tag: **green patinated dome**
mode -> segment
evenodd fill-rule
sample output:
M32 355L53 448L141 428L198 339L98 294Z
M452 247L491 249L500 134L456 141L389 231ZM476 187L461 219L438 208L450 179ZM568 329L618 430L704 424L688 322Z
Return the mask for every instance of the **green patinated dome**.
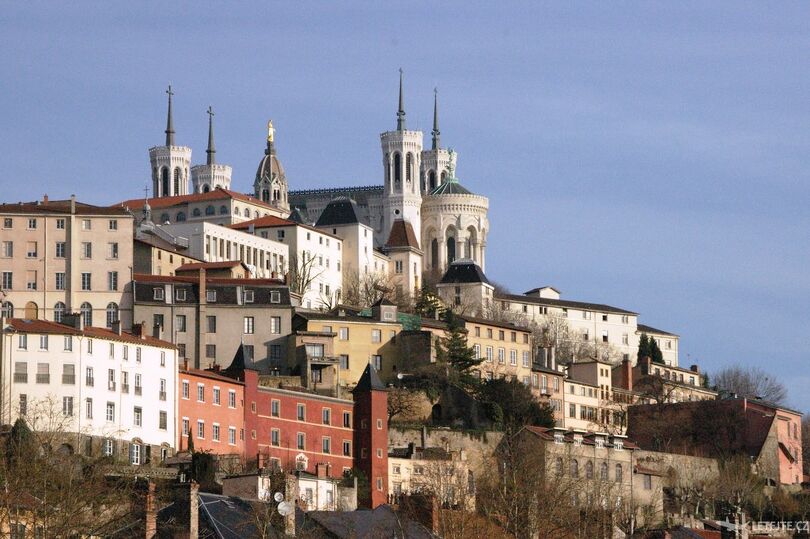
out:
M472 195L473 193L461 185L457 178L453 177L445 178L445 181L432 190L428 195L438 195L455 194Z

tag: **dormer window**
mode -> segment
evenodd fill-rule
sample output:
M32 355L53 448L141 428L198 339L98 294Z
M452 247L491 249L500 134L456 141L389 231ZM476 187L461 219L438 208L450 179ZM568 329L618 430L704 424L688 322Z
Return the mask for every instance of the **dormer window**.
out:
M604 439L601 437L596 437L595 440L595 445L597 449L605 448L604 447Z
M271 291L270 294L270 303L280 303L281 299L281 295L279 291Z
M254 301L254 291L252 290L245 290L244 289L243 294L244 303L253 303Z
M621 440L614 440L614 446L615 450L619 451L623 450L623 441Z
M563 434L559 433L555 433L557 434L554 434L554 443L557 444L563 444L564 440L564 438Z
M155 287L153 290L153 299L161 301L164 300L164 289L161 287Z
M216 302L216 290L207 290L206 293L206 301L209 302Z

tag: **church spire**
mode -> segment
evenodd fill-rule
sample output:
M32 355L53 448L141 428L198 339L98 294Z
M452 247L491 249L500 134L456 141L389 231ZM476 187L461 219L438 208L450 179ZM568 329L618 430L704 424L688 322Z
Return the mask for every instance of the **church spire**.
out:
M175 146L174 135L175 133L173 125L172 104L172 98L173 94L171 85L169 85L166 92L168 95L168 104L167 125L165 133L166 135L166 146Z
M400 75L399 94L399 108L397 114L397 131L403 131L406 129L405 118L404 102L403 91L403 71L400 67L399 71Z
M216 152L214 143L213 124L213 118L214 114L211 106L209 106L207 113L209 116L209 123L208 146L206 151L207 155L207 165L213 165L215 162L215 154Z
M434 88L434 112L433 119L432 140L432 149L435 150L439 149L440 143L440 133L438 121L438 107L437 88Z

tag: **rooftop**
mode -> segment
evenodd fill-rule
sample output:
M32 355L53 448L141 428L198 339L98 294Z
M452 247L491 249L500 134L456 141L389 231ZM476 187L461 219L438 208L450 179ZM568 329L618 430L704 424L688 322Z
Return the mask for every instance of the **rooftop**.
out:
M472 259L459 259L451 263L440 281L441 284L464 283L481 283L490 284L480 267Z
M664 335L677 337L678 335L676 334L657 329L650 326L644 324L638 323L637 326L637 331L642 333L651 334Z
M550 306L554 306L562 308L570 308L580 310L632 315L638 315L635 312L602 304L545 298L541 298L536 296L532 296L509 294L499 294L495 296L495 300Z
M314 225L318 227L325 226L335 226L360 223L359 212L356 201L348 197L342 196L329 202Z
M419 244L412 226L410 222L400 219L393 221L391 230L388 239L386 243L386 247L390 248L407 247L415 249L420 249Z
M123 332L119 334L107 328L91 327L85 327L83 331L71 326L53 321L10 318L6 320L6 326L4 330L11 330L18 333L65 335L70 335L114 341L171 349L176 347L169 342L146 335L143 337L130 333Z
M208 192L166 197L155 197L147 199L140 198L136 199L125 200L111 207L112 208L128 208L134 210L142 208L145 200L153 210L188 204L190 203L229 199L237 200L266 208L278 212L277 208L254 197L226 189L217 188Z
M7 203L0 204L0 214L40 214L71 215L71 199L65 200L46 200L29 202ZM125 208L119 207L105 207L92 205L75 201L75 215L92 215L130 217L131 215Z

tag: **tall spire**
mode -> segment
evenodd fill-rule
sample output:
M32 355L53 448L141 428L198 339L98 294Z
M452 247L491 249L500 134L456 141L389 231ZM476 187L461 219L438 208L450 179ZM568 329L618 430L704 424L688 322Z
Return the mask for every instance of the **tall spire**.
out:
M213 165L215 162L215 154L216 152L214 143L213 126L213 118L214 114L211 106L208 107L207 113L209 116L209 126L208 143L208 147L206 151L207 155L207 165Z
M166 135L166 146L174 146L174 136L175 132L173 126L172 103L172 96L174 95L172 91L171 85L169 85L166 92L168 95L168 106L167 125L165 133Z
M406 129L405 118L404 102L403 91L403 71L400 67L399 71L400 75L399 96L399 108L397 114L397 130L402 131Z
M432 149L435 150L439 148L440 144L440 133L438 121L437 88L434 88L434 114L433 118L432 141Z

